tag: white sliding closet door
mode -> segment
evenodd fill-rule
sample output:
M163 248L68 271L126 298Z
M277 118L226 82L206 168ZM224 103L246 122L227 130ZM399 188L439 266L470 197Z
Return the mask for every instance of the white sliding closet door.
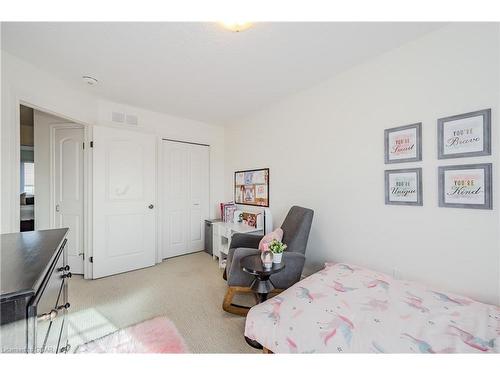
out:
M163 258L167 258L193 252L204 250L204 221L209 215L209 147L172 141L162 141L163 168L162 175L162 188L160 193L163 202L162 217L162 250Z

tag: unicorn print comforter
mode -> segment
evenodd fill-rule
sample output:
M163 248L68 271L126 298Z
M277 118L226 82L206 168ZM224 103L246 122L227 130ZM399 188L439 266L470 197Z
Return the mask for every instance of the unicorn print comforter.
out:
M348 264L329 264L322 270L301 281L279 295L253 307L249 312L246 321L245 336L258 342L275 353L330 353L334 352L379 353L466 353L500 353L500 307L477 302L467 298L427 288L417 283L393 279L386 275Z

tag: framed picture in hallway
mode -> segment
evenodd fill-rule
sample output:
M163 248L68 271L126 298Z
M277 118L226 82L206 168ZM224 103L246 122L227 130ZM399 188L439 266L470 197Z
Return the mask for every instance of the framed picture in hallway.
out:
M384 130L385 164L421 161L422 157L421 130L421 123L412 124Z
M482 110L438 119L438 158L442 159L491 155L491 109Z
M269 207L269 168L264 168L262 169L248 170L235 172L234 185L235 203L238 204L254 206Z
M449 166L442 166L438 168L439 188L439 206L442 207L468 208L477 209L492 209L492 163L485 163L483 164L457 165Z
M411 169L385 170L385 205L399 205L422 206L423 204L422 191L422 168L415 168Z

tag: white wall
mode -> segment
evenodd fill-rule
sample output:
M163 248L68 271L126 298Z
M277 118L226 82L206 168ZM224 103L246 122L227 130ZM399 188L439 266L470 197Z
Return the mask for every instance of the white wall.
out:
M1 183L2 187L1 212L1 233L19 231L19 200L16 196L19 189L19 101L50 111L54 114L58 114L66 118L90 124L95 124L97 116L97 99L91 95L67 85L48 74L2 50L1 83L1 105L2 109L1 118Z
M400 277L423 281L438 288L465 294L486 302L500 303L500 283L499 216L500 184L498 180L499 152L499 137L500 37L498 24L455 24L439 30L332 78L320 85L292 96L252 117L228 126L226 132L226 199L232 199L233 171L270 166L270 200L276 226L280 224L290 206L295 204L313 208L315 213L307 254L309 271L316 269L325 261L346 261L391 273L395 270ZM437 166L442 165L493 161L494 207L493 211L438 208ZM436 119L442 117L485 108L492 108L493 156L437 161ZM383 129L416 122L423 122L423 162L384 166ZM424 207L384 206L384 170L404 167L423 167Z
M111 120L112 111L136 115L139 121L139 126L124 126L129 129L135 129L140 128L144 131L150 132L157 135L159 140L161 138L206 144L210 145L210 213L211 217L216 217L218 212L218 204L224 199L224 128L192 120L172 116L165 114L149 111L135 107L103 100L99 100L98 124L108 126L117 126Z
M195 121L153 112L100 99L90 93L88 88L79 87L80 82L75 82L75 86L70 86L30 64L2 50L2 57L1 138L1 184L2 188L1 225L1 233L19 231L19 198L18 194L19 184L19 101L75 122L100 126L111 126L111 111L122 111L138 115L139 124L135 130L153 133L160 139L162 137L209 144L211 152L211 213L216 214L216 203L222 200L224 193L224 128Z

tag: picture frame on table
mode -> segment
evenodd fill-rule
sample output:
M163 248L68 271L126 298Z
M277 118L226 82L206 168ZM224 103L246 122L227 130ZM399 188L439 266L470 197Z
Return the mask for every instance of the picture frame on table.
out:
M479 209L491 210L493 208L492 203L492 163L481 163L477 164L442 166L438 167L439 197L439 207L445 207Z
M438 130L438 159L444 159L482 156L491 155L491 108L442 118L437 120Z
M423 195L422 172L422 168L411 168L407 169L385 170L385 205L391 205L423 206Z
M422 160L422 123L416 123L412 124L388 129L384 129L385 164L402 163L420 161Z

